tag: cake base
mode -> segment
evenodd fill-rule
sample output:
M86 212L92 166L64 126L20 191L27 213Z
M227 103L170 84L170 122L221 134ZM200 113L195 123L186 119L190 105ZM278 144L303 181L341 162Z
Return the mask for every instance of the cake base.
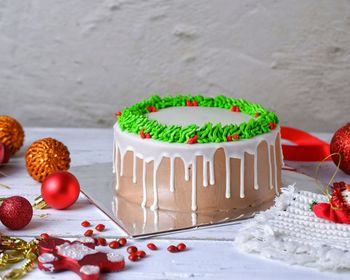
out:
M258 212L268 209L273 203L272 199L266 202L240 209L233 209L229 211L222 211L207 213L197 213L193 212L186 213L173 211L159 210L151 210L134 203L129 202L124 199L117 196L115 190L115 181L111 172L112 164L110 163L85 166L75 167L70 170L77 176L81 184L81 190L84 195L122 229L130 238L142 238L157 235L173 233L180 231L215 226L232 223L238 223L245 219L252 217ZM314 179L305 175L289 171L282 171L282 186L285 187L296 182L296 187L301 186L309 186L309 189L317 190L316 184Z

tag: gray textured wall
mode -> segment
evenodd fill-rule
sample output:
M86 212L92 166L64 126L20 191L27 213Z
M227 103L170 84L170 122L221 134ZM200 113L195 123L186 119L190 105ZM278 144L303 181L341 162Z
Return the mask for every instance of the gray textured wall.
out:
M0 114L8 114L17 118L26 126L110 126L114 121L113 113L123 106L131 104L155 92L162 93L192 92L207 95L222 93L260 103L278 112L283 124L315 131L332 131L349 120L350 90L350 1L332 0L296 0L292 1L256 0L245 1L239 0L176 0L171 1L161 0L110 0L106 1L88 0L57 1L51 0L1 0L0 8Z

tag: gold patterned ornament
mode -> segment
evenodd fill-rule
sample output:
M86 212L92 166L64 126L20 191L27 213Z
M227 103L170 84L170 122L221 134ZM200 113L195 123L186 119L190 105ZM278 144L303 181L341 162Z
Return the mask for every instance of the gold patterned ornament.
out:
M10 151L13 156L22 146L24 141L24 131L20 123L15 119L11 117L7 116L0 116L0 142L2 142Z
M25 155L26 165L27 170L30 176L37 181L42 182L46 177L52 173L59 171L65 171L69 169L70 165L70 154L68 148L64 144L57 140L52 138L46 138L33 142L27 150Z

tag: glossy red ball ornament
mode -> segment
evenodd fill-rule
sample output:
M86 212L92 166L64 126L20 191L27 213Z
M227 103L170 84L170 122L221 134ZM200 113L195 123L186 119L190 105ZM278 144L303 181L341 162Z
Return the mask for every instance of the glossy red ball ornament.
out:
M41 194L43 198L47 205L53 208L58 209L65 209L75 203L78 198L80 191L80 185L78 181L74 175L66 171L61 171L53 173L46 177L42 184L41 189Z
M339 168L345 172L345 173L350 174L350 123L349 123L337 130L333 137L331 141L330 148L330 152L333 153L338 153L334 155L333 154L332 158L335 164L338 165L339 161L339 155L337 154L340 154L340 163Z
M25 198L20 196L14 196L4 199L0 207L0 219L3 224L10 229L14 230L18 230L23 228L28 225L31 220L33 215L33 211L31 203Z
M0 165L2 164L6 164L10 159L11 153L9 149L2 143L0 141Z

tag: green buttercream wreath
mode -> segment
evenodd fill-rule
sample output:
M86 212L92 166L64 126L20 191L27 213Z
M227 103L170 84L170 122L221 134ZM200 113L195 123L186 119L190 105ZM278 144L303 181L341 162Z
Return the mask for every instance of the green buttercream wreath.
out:
M141 138L150 138L164 142L177 143L187 143L191 144L198 143L217 143L231 141L235 141L241 139L248 139L266 133L276 128L279 121L275 113L267 110L258 104L248 102L243 99L239 99L229 98L221 95L214 97L192 96L178 95L180 96L169 96L162 98L156 95L126 108L117 113L117 121L122 131L140 135ZM235 112L242 112L253 117L247 122L243 122L238 125L232 124L223 126L219 123L215 124L207 123L202 126L192 124L184 127L177 125L168 125L162 124L155 120L149 120L148 114L162 109L175 106L195 106L223 108Z

